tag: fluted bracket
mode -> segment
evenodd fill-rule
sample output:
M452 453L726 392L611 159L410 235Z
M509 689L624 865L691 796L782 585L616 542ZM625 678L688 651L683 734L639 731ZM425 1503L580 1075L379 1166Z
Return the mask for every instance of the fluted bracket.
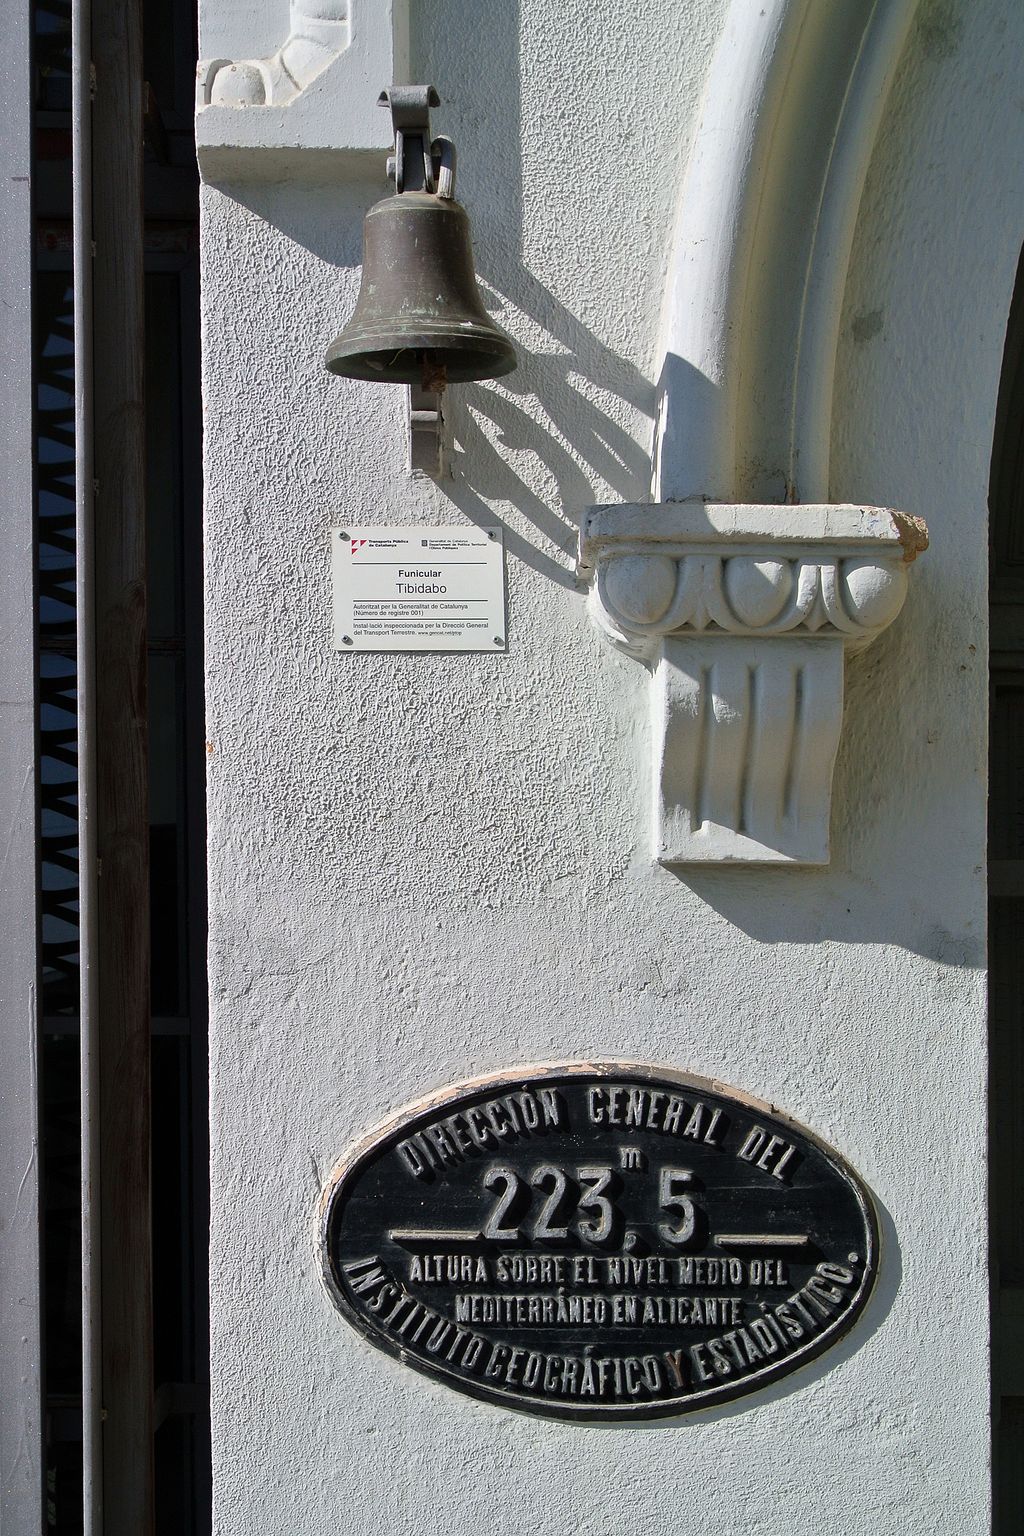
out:
M928 544L922 521L887 509L839 505L768 506L684 503L594 508L586 515L581 533L579 570L591 583L590 612L612 644L652 666L655 856L663 863L721 862L827 864L832 772L842 724L844 651L865 646L897 617L906 595L908 565Z

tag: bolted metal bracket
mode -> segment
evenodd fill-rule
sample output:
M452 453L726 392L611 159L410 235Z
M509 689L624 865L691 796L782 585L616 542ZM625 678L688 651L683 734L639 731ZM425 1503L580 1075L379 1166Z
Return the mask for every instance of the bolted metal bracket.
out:
M447 477L449 467L443 392L430 390L415 385L408 387L409 451L408 471L413 474L420 473L438 479Z
M395 137L394 153L387 161L387 173L394 182L397 193L420 191L446 198L454 197L455 151L452 141L445 136L432 137L429 111L441 103L434 86L394 86L380 94L379 105L390 109ZM437 389L415 385L408 388L409 453L407 470L439 479L448 473L448 462L444 407L444 378Z
M388 157L386 168L388 177L394 181L397 193L423 191L449 200L454 197L456 154L454 143L447 135L431 136L430 109L440 104L439 95L433 86L397 86L381 92L377 105L390 109L395 140L394 153Z
M434 86L395 86L381 92L377 104L390 109L395 137L394 153L387 161L387 173L394 181L397 193L408 191L424 191L432 194L436 189L430 122L430 108L440 105L440 98Z

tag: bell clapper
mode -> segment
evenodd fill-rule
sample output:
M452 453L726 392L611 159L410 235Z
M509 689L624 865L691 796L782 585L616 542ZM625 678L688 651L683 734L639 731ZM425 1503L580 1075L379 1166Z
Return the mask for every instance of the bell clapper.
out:
M422 389L428 393L442 394L447 386L447 367L444 361L425 353L423 357Z

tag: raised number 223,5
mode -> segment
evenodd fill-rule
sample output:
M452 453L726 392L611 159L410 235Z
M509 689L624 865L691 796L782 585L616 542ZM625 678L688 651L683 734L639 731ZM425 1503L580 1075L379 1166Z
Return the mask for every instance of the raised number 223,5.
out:
M568 1239L570 1223L581 1239L596 1245L606 1245L621 1227L621 1212L608 1196L615 1177L612 1168L605 1166L580 1166L569 1172L552 1164L541 1164L530 1171L528 1184L516 1170L501 1164L490 1167L483 1177L484 1188L497 1193L480 1235L496 1242L522 1242L525 1224L515 1218L532 1204L532 1190L544 1197L529 1227L529 1235L541 1243ZM690 1170L664 1166L659 1173L659 1210L678 1219L658 1221L657 1230L662 1240L678 1247L692 1239L698 1214L691 1196L685 1192L693 1178Z

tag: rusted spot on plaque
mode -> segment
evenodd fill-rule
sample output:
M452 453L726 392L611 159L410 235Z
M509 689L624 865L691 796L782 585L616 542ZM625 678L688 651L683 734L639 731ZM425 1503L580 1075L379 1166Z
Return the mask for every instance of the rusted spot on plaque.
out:
M363 1141L335 1170L321 1201L324 1278L339 1309L373 1344L453 1387L506 1406L562 1418L594 1421L682 1414L747 1394L815 1358L849 1330L867 1301L878 1267L878 1232L869 1194L838 1154L778 1110L710 1081L639 1063L605 1062L524 1068L459 1085L407 1109Z

